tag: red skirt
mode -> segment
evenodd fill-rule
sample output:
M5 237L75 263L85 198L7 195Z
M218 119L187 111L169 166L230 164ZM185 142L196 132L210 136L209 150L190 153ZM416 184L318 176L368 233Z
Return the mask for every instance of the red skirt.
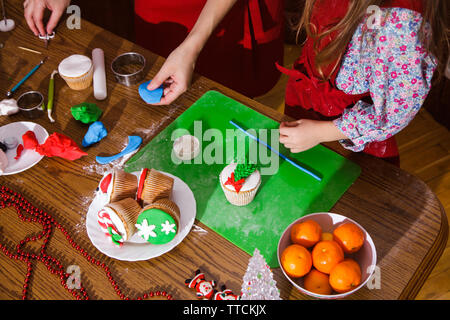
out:
M283 58L283 0L240 0L234 6L217 28L206 44L197 61L196 72L202 75L250 97L262 95L271 89L279 81L280 74L274 63L282 64ZM184 40L193 27L207 0L135 0L135 24L136 42L140 45L161 56L166 57Z

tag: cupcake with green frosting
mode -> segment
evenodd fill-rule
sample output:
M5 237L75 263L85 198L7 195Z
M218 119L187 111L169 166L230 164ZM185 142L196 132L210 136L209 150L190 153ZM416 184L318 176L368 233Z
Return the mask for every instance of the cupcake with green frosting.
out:
M138 235L151 244L160 245L168 243L174 239L178 232L179 227L180 211L177 205L172 201L168 199L162 199L144 207L140 213L137 220L136 226Z

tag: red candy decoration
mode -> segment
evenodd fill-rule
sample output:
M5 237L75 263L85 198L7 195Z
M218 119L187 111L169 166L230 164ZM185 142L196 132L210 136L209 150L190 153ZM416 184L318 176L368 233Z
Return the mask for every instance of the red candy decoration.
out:
M214 288L216 284L214 280L210 281L206 281L205 279L205 275L198 270L195 273L195 274L194 278L185 280L185 285L191 288L196 290L196 295L198 299L208 300L212 298L215 292Z
M85 288L81 285L79 289L70 289L66 283L71 274L66 273L67 266L63 266L60 260L47 254L46 249L54 230L57 229L61 231L73 248L85 257L87 261L98 267L102 268L119 297L124 300L130 300L131 298L124 295L114 279L108 266L92 257L72 239L67 230L49 214L35 207L21 195L4 186L0 186L0 209L11 207L15 208L20 219L25 222L32 222L41 224L43 228L42 232L35 236L27 237L19 242L15 250L9 248L4 244L0 242L0 251L4 253L8 258L25 262L27 265L27 269L22 291L22 300L27 299L30 280L33 273L33 265L32 261L42 262L50 273L59 276L61 285L77 300L89 300L89 295ZM35 241L44 239L40 250L38 254L30 253L23 250L23 247L29 242ZM150 291L135 299L140 300L159 295L164 296L169 300L173 300L173 297L165 291Z
M137 193L137 201L139 202L141 201L143 188L144 187L145 177L146 177L149 170L148 168L144 168L141 173L140 177L139 178L139 183Z
M243 178L237 181L235 181L234 174L234 172L232 172L231 175L225 183L225 185L232 185L235 189L238 194L239 192L243 186L244 182L245 184L245 179Z
M107 193L108 192L108 188L111 182L112 178L112 174L110 173L101 180L100 185L100 189L103 193Z
M213 301L214 300L220 300L218 301L227 300L240 300L241 298L241 296L233 294L233 293L229 288L228 290L224 284L221 288L222 291L216 292L214 295Z

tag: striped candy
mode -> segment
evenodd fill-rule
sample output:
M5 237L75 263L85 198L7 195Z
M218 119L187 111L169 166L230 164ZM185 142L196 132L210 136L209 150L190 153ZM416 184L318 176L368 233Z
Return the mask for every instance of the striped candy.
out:
M113 234L120 235L120 234L115 226L112 221L109 214L108 213L105 209L103 209L98 212L98 222L102 230L108 237L112 237L108 229L111 228ZM122 243L123 241L123 237L120 241Z

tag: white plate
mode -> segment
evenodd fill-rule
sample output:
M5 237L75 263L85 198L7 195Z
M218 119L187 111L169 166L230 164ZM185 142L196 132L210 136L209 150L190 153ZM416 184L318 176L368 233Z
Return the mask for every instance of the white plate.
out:
M33 131L40 145L43 144L48 137L48 132L41 125L31 122L15 122L4 126L0 127L0 140L10 137L16 137L19 144L23 144L22 137L27 131ZM7 150L6 155L8 159L8 165L5 169L3 175L13 175L24 171L36 165L44 156L33 150L23 150L21 157L17 160L13 159L16 157L16 147L15 149Z
M180 221L179 232L171 242L161 245L154 245L149 243L144 240L136 233L120 247L113 244L111 240L101 231L97 221L97 212L105 205L100 196L94 198L88 210L86 218L86 225L88 236L95 247L104 254L115 259L127 261L139 261L146 260L157 257L168 252L178 245L187 235L191 229L194 223L196 215L196 201L193 193L187 184L179 178L167 173L161 172L173 178L174 182L172 196L171 200L177 204L180 210ZM137 177L141 172L133 172Z

